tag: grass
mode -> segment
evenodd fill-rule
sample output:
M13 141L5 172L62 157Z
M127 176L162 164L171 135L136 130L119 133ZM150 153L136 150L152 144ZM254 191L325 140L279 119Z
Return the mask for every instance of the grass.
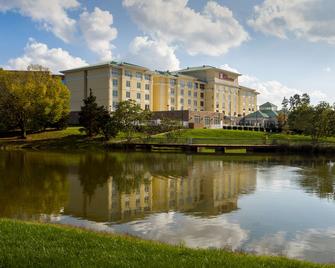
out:
M186 248L182 246L172 246L125 236L97 233L84 230L46 224L27 223L10 220L0 220L0 267L237 267L241 268L266 267L335 267L330 265L322 265L292 260L281 257L263 257L248 255L240 253L233 253L222 250L198 250Z

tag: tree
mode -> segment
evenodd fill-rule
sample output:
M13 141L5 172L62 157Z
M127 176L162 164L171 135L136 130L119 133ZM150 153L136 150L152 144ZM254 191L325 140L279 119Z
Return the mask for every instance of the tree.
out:
M112 115L120 128L120 130L124 132L129 143L132 138L134 133L142 129L146 122L150 116L150 112L146 110L142 110L140 106L133 100L126 100L128 101L123 101L118 104L117 108Z
M98 116L98 124L100 131L104 136L106 140L108 140L112 137L116 137L120 130L120 126L118 120L113 116L112 115L109 110L104 107L100 110L100 112Z
M6 130L21 129L21 138L26 138L27 129L34 131L43 129L64 119L69 114L69 100L70 96L69 91L59 78L52 77L49 72L39 71L27 71L17 72L0 70L0 116L2 123Z
M79 122L81 126L83 126L84 130L89 137L92 137L98 134L100 130L99 117L104 116L104 108L96 103L96 98L93 94L91 89L90 88L90 93L88 97L83 100L84 104L85 105L81 107L81 111L79 113Z

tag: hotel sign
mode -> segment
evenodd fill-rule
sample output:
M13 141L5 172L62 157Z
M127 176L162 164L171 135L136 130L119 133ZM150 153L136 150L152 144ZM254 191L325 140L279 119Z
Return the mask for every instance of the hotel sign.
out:
M233 82L235 80L232 78L228 77L228 75L222 72L220 73L219 74L219 79L225 80Z

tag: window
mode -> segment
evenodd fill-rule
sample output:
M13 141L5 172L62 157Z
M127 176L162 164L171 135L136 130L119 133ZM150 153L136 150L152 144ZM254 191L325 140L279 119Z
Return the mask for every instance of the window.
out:
M173 98L171 98L170 101L171 104L174 104L175 103L175 99Z
M196 124L200 124L200 122L201 120L199 115L195 115L194 117L194 121Z
M173 88L170 89L170 94L173 95L175 94L175 89Z
M192 101L191 103L191 99L188 99L188 105L191 105Z
M150 108L149 104L145 104L145 110L150 110Z
M117 90L113 90L113 97L117 97L118 95L118 91Z
M210 125L210 117L209 116L205 116L204 118L205 124L206 126Z
M139 82L137 82L137 89L141 89L141 83Z
M192 96L192 92L190 91L188 91L188 96L191 97Z
M126 98L130 98L130 92L126 92Z
M121 70L113 68L112 71L112 76L119 76L121 74Z
M113 85L114 87L118 86L118 80L117 79L113 79Z
M128 70L125 70L125 76L129 77L130 79L132 76L132 72Z
M180 80L180 87L183 88L185 87L185 81L184 80Z
M181 88L180 93L183 97L184 93L184 90L182 89Z
M118 105L118 102L114 101L113 102L113 108L116 109Z
M197 101L195 99L194 104L195 108L197 105Z
M142 73L136 72L136 78L138 79L142 79L143 78Z
M188 82L187 84L189 89L190 88L191 90L193 83L192 82Z
M205 89L205 85L204 84L200 84L200 89Z
M194 97L197 98L197 94L198 96L197 92L194 92Z
M182 104L184 104L184 99L182 97L180 100L181 105Z
M145 94L145 100L150 100L150 95L149 94Z
M131 87L131 82L130 81L126 81L126 87Z
M199 88L199 84L197 83L195 83L195 88L198 89Z
M200 97L203 98L204 98L204 93L200 93Z
M200 106L204 106L204 102L202 100L200 103Z
M150 81L151 80L151 76L149 75L145 75L144 77L146 78L144 79Z
M170 79L170 85L174 86L175 84L176 86L176 80L174 79Z
M214 117L214 123L215 125L219 125L220 123L220 117Z
M137 93L137 99L141 99L141 93Z
M145 88L146 90L150 90L150 85L149 84L145 84Z

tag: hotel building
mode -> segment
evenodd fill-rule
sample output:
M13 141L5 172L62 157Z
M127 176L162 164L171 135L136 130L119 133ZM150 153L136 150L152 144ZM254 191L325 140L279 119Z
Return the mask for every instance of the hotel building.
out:
M156 113L156 118L163 117L182 118L183 122L193 127L209 127L213 126L220 127L224 124L235 124L237 119L252 113L257 110L257 97L258 93L256 90L239 85L238 79L241 74L206 65L198 67L191 67L175 72L150 71L148 68L124 62L118 63L113 61L106 63L62 71L65 76L65 83L71 92L71 107L72 115L76 117L82 105L83 99L88 96L90 88L96 97L98 104L115 109L120 101L131 99L135 100L143 109L148 109Z

